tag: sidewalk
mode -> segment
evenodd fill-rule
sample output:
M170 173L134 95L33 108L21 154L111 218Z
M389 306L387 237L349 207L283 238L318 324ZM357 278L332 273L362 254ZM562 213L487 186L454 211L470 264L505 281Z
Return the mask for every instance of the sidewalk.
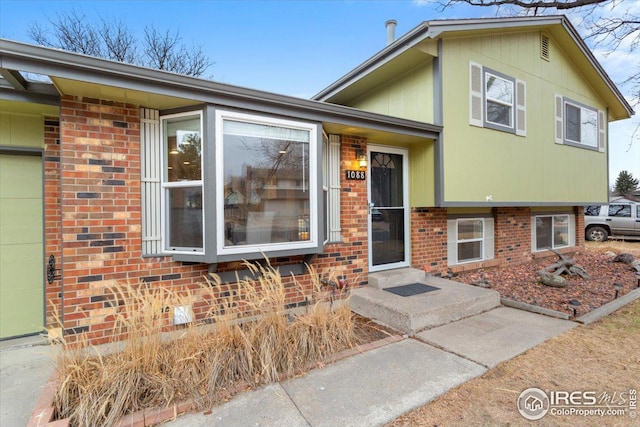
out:
M430 401L454 387L482 374L495 365L574 327L576 323L504 307L499 308L417 334L415 338L408 338L337 362L320 369L315 369L303 376L236 395L232 400L208 411L185 414L166 424L173 427L186 426L192 427L217 425L226 426L373 426L384 425L401 415ZM1 426L25 426L31 410L51 372L51 348L37 345L28 346L15 340L0 343Z
M376 426L383 425L443 394L448 390L484 373L490 368L576 326L576 323L504 307L499 308L420 333L415 337L336 362L322 369L316 369L303 376L238 395L230 401L214 408L206 415L202 412L186 414L166 424L173 427L193 427L217 425L228 427L261 426Z

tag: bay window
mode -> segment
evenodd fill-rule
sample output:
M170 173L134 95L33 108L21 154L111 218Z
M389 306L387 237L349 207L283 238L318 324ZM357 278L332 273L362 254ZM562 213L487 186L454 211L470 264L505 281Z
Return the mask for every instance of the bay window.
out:
M166 116L162 117L162 130L164 161L162 185L164 205L164 250L171 252L200 253L204 252L203 191L202 162L202 116L200 112L192 112Z
M216 161L218 237L217 242L218 254L237 254L308 248L317 248L319 235L317 152L317 125L313 124L217 110L216 115Z

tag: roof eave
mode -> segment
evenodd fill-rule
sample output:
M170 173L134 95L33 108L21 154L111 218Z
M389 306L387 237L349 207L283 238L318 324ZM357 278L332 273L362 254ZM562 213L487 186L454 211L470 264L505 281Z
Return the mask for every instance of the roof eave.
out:
M220 83L194 77L176 74L64 51L0 39L0 67L15 70L25 71L117 87L185 97L203 102L213 99L231 107L247 104L258 106L266 106L283 111L302 113L307 117L319 121L330 121L366 127L425 138L436 138L442 130L441 126L374 113L338 105Z

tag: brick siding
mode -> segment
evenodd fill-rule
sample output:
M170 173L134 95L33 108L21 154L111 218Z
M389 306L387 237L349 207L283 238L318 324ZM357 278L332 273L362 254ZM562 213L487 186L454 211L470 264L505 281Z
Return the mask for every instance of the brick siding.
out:
M101 100L66 96L62 99L60 123L61 129L61 145L54 144L55 128L48 126L47 151L52 159L47 165L47 184L52 187L46 200L47 230L47 253L57 254L64 276L47 289L48 306L56 305L61 313L63 333L70 340L79 333L85 333L92 343L101 343L112 339L111 329L114 324L116 308L111 306L109 287L117 283L126 283L136 286L142 283L155 283L179 291L198 288L207 273L207 265L175 262L169 257L142 258L141 247L140 134L139 106ZM355 137L343 137L341 166L342 184L342 242L327 245L325 252L311 262L321 277L339 276L350 286L367 283L367 231L366 224L367 194L366 181L346 181L344 171L354 168L355 148L366 149L366 140ZM285 278L289 288L286 304L296 305L304 301L303 295L294 289L292 279ZM196 318L200 318L210 307L203 300L193 305ZM218 264L218 271L232 271L245 267L239 262ZM311 285L311 277L307 274L295 278L307 291ZM301 257L273 259L275 265L302 261ZM230 292L232 285L222 285L217 296ZM54 326L52 316L47 317L48 326ZM62 163L60 182L56 182L59 172Z
M411 208L411 265L416 268L428 270L431 274L444 273L447 269L447 213L445 208Z
M47 286L47 325L55 326L53 315L55 309L62 316L64 336L71 340L80 333L85 333L92 343L101 343L112 339L111 328L114 324L116 308L112 307L109 287L117 283L138 286L142 283L151 283L178 291L197 290L207 273L207 265L174 262L171 257L142 257L141 246L140 127L139 106L102 100L65 96L61 102L61 114L59 124L52 118L45 119L45 193L46 255L54 254L64 277ZM358 168L355 156L356 150L366 150L367 140L356 136L342 136L341 155L341 216L342 242L326 244L324 253L313 258L312 264L321 277L338 276L352 287L367 284L368 264L367 214L368 210L367 181L346 180L346 170ZM421 269L426 266L433 274L447 271L447 213L445 208L420 207L411 209L411 266ZM531 212L529 208L494 208L495 228L495 258L501 263L519 263L531 258ZM294 288L292 280L287 278L287 304L296 305L304 301L304 296ZM194 304L195 319L200 319L209 309L209 302L201 299ZM231 271L245 268L241 262L219 263L218 271ZM272 260L275 265L302 261L302 257L289 257ZM308 291L312 279L306 274L295 278ZM576 208L576 230L583 230L582 208ZM220 298L232 291L233 285L222 285L215 296ZM583 232L576 232L576 244L584 245ZM172 329L167 313L167 328Z
M498 207L493 209L494 219L494 258L505 264L515 264L525 262L531 260L531 210L527 207Z

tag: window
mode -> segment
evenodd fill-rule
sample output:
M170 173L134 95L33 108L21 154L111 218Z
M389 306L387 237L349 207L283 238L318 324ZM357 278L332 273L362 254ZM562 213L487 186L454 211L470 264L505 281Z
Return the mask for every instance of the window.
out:
M164 160L162 186L164 205L164 249L171 252L200 253L204 252L203 193L202 164L202 114L190 112L166 116L162 117L162 133Z
M586 206L584 210L584 215L587 216L599 216L600 214L601 206L599 205L592 205L590 206Z
M545 215L543 216L535 216L533 226L534 235L533 241L535 244L534 251L540 251L551 248L555 249L575 245L573 233L574 225L574 215Z
M506 79L486 70L484 74L485 86L485 99L486 123L513 129L514 116L514 83L513 79Z
M581 144L595 148L597 147L597 111L579 106L565 100L565 141Z
M458 262L466 262L479 260L483 259L483 239L484 219L460 219L457 224L457 256Z
M448 220L448 257L450 265L479 261L493 258L494 254L493 235L493 218L461 218Z
M568 145L602 151L603 153L606 141L606 125L604 112L596 110L596 109L569 99L556 95L556 126L555 135L556 143Z
M631 205L621 204L611 204L613 205L609 205L608 212L608 216L613 217L631 217Z
M224 237L218 239L218 254L234 254L282 249L309 248L317 246L319 226L318 222L317 161L316 143L318 126L311 124L230 112L216 111L216 139L218 210L218 235Z
M522 136L526 136L526 117L525 98L526 86L524 82L475 63L470 63L470 124L476 126L513 133Z

